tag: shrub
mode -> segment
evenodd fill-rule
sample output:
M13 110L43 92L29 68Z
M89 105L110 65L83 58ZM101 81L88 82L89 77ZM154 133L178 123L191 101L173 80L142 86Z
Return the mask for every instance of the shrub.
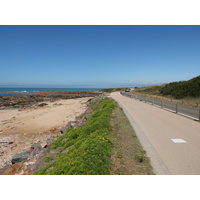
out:
M176 98L176 99L180 99L186 97L200 97L200 76L197 77L187 81L174 82L164 85L166 86L160 89L160 93L164 95L170 95Z

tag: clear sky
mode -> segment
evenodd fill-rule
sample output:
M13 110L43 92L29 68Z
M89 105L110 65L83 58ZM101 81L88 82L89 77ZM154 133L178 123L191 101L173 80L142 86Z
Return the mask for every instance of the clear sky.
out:
M0 86L37 87L98 87L102 88L107 87L135 86L142 84L157 84L166 83L174 81L187 80L200 75L200 26L99 26L60 26L0 26Z

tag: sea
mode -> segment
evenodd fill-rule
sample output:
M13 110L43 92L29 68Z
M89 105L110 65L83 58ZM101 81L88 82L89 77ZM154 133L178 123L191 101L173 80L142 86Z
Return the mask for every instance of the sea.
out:
M24 94L28 94L28 95L32 94L36 94L41 91L68 91L72 92L77 91L99 91L105 88L0 88L0 96L5 95L9 95Z

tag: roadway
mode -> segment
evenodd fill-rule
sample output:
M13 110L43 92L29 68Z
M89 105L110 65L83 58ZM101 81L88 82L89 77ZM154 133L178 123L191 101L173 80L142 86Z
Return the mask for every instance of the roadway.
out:
M146 151L149 158L156 174L161 174L165 175L169 174L176 175L200 175L200 123L196 121L186 118L176 114L145 103L140 101L123 96L118 92L113 92L110 96L119 103L123 109L134 129L141 143Z

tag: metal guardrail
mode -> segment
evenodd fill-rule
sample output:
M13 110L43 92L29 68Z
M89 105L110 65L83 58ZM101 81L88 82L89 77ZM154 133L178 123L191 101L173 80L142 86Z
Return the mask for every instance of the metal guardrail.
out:
M133 98L137 100L142 101L161 108L175 113L180 115L188 117L193 119L196 120L200 121L200 109L198 109L182 105L173 103L155 99L147 98L137 95L132 94L125 92L119 92L123 95L128 97Z

